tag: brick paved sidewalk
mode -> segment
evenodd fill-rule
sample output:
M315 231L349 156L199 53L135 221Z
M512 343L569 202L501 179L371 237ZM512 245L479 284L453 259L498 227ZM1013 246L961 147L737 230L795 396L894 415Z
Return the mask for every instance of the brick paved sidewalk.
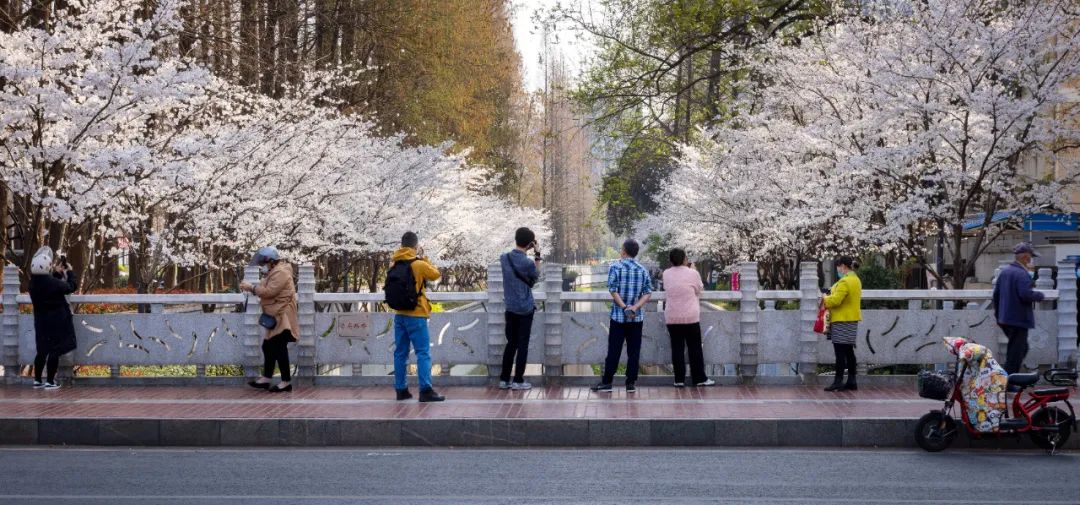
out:
M920 399L910 387L866 386L856 392L827 393L815 386L717 386L706 388L640 387L637 393L628 394L619 387L612 393L594 393L583 387L543 387L521 392L485 387L458 387L436 388L449 399L446 403L420 404L415 400L396 402L392 387L299 387L292 393L273 394L241 386L76 386L54 391L35 390L27 386L0 386L0 418L252 419L700 419L915 419L941 403Z

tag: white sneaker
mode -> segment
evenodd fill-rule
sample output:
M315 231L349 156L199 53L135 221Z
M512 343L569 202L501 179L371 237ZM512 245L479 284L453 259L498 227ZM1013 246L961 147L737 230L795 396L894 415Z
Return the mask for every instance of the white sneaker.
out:
M500 381L499 384L499 389L511 389L511 383L506 381Z
M676 387L680 388L685 387L685 383L683 382L675 382L674 385L674 387Z
M58 383L52 382L46 382L43 388L46 390L56 390L61 388L61 387Z
M516 382L511 384L511 390L528 390L532 389L532 385L528 382L524 382L518 383Z
M39 381L35 380L33 383L33 388L36 389L40 389L45 387L46 383Z
M695 384L699 387L708 386L712 386L716 384L712 379L707 379L706 381Z

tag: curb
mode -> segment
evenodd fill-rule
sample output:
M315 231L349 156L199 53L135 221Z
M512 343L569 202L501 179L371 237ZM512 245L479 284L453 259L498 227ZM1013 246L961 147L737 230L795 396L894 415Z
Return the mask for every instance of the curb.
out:
M0 418L0 445L163 446L234 447L643 447L828 447L843 448L866 447L915 447L913 436L915 419L601 419L276 419L135 419L113 418ZM972 441L963 435L952 446L958 448L1034 448L1027 436ZM1080 438L1073 436L1065 448L1080 449Z

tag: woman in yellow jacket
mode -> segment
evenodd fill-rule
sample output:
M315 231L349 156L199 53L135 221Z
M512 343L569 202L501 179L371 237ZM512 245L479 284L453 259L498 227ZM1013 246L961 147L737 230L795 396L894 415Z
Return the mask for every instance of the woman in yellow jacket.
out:
M822 303L829 312L830 325L827 337L833 344L836 360L836 375L833 383L824 389L828 391L857 390L855 348L859 322L861 318L861 282L855 271L858 267L858 263L852 257L844 256L835 261L839 280L832 287L823 299ZM845 385L843 378L845 368L849 374Z

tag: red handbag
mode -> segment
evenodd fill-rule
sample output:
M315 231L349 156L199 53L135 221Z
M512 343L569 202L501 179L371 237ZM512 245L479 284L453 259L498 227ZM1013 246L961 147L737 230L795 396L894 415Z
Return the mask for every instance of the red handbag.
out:
M818 314L813 327L813 332L821 334L825 334L827 330L827 312L826 308L822 304L819 308Z

